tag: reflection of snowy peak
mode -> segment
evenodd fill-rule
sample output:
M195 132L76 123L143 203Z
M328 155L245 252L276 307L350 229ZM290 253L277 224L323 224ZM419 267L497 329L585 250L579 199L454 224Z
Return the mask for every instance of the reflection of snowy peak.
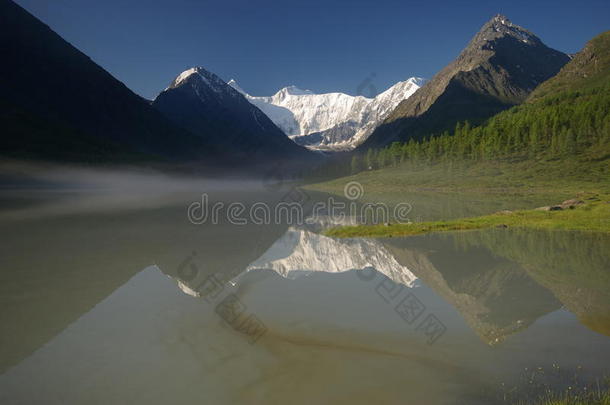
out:
M302 90L294 86L283 88L271 97L257 97L247 94L233 79L227 83L242 94L260 109L290 137L298 143L313 149L328 149L341 150L352 149L365 140L373 131L401 101L411 96L425 81L420 78L411 78L396 84L374 98L337 93L315 94L308 90Z
M247 267L246 272L261 269L270 269L287 278L293 278L313 272L324 272L335 273L358 269L373 268L398 283L411 287L417 279L408 268L398 263L390 252L378 242L364 239L342 240L337 240L307 231L291 228L279 239L259 258Z

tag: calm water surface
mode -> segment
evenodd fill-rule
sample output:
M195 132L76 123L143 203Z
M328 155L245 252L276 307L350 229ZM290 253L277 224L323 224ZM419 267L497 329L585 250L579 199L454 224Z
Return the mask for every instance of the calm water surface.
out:
M381 240L336 240L319 235L319 231L338 222L322 216L305 224L234 225L225 220L195 226L187 219L186 206L199 199L202 191L115 193L92 190L10 190L0 196L0 403L21 404L195 403L216 404L250 403L271 404L467 404L510 403L515 386L522 392L536 389L536 383L558 386L575 379L584 383L610 372L610 238L590 233L528 231L505 229ZM465 211L477 214L551 203L541 198L505 199L415 195L407 197L415 215L429 220ZM213 201L274 204L286 197L286 190L269 190L253 184L217 184L205 190ZM325 195L307 193L308 202L327 199Z

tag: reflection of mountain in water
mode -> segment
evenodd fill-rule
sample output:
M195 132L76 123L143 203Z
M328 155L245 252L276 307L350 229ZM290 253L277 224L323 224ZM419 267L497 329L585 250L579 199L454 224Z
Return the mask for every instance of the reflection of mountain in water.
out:
M587 232L528 231L515 229L513 230L491 230L484 232L465 233L459 237L462 244L472 247L481 247L491 250L496 254L519 263L531 278L552 292L555 297L585 325L596 332L610 336L610 261L610 235Z
M0 335L0 372L21 361L91 309L145 267L155 262L168 274L175 274L177 267L194 251L198 252L193 262L201 273L241 271L253 260L260 256L286 229L287 225L249 226L219 225L211 227L194 226L185 221L185 212L182 204L151 210L126 210L100 214L62 216L31 220L0 221L0 232L6 236L0 246L0 256L2 263L0 274L0 323L7 326ZM25 255L24 246L29 249Z
M291 228L279 239L260 257L246 268L246 272L261 269L270 269L287 278L295 278L301 275L319 271L335 273L356 269L374 268L397 283L412 286L416 278L408 268L398 263L391 254L378 241L362 239L346 240L338 240L307 231Z
M337 273L357 269L374 268L395 282L411 287L420 279L459 311L470 326L485 342L493 344L503 340L506 336L526 328L540 317L560 308L561 304L549 291L533 280L520 265L510 260L496 256L487 249L479 246L459 248L449 236L430 236L387 240L383 242L369 239L334 239L301 229L291 228L261 256L249 265L234 281L239 282L243 276L258 274L263 280L270 269L284 278L293 279L316 272ZM197 285L203 280L199 277L191 282L177 280L182 290L191 295L198 295Z
M542 316L559 309L564 305L585 324L595 331L608 334L609 281L603 270L604 264L610 262L608 254L603 251L604 242L594 235L583 237L573 233L564 232L549 234L500 230L390 239L384 241L361 239L332 239L306 230L291 228L255 261L250 263L234 281L239 281L246 273L251 276L258 274L263 280L270 270L285 278L292 279L318 272L333 273L374 268L395 282L412 287L418 278L457 309L473 330L486 342L492 344L500 342L509 335L525 329ZM179 280L184 291L196 292L202 277L192 280Z
M429 235L422 237L389 240L384 243L400 263L409 267L417 277L457 308L468 323L484 341L492 344L501 341L508 335L529 327L537 318L562 307L552 294L529 277L527 273L517 264L508 260L495 256L487 249L476 247L465 249L457 247L450 236Z

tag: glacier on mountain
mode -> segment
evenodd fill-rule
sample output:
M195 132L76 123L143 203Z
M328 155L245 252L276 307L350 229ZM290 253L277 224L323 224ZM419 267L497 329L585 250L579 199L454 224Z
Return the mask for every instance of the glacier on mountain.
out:
M227 83L241 93L253 104L261 110L295 142L311 149L324 150L351 150L364 141L401 101L409 97L424 84L425 79L413 77L396 84L373 98L354 96L339 92L319 94L293 86L284 87L271 97L253 96L244 91L234 79Z

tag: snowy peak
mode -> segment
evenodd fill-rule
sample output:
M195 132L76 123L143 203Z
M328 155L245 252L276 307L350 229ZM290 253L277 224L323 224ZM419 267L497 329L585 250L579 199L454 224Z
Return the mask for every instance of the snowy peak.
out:
M243 94L250 102L258 107L295 142L311 149L340 150L352 149L365 140L380 122L403 100L409 97L426 82L423 78L413 77L396 84L374 98L368 98L361 96L353 96L339 92L318 94L292 86L284 87L271 97L259 97L248 95L233 79L227 84Z
M269 116L251 103L246 97L233 87L238 85L234 80L230 86L216 75L201 67L194 67L184 71L175 77L170 86L158 95L153 102L153 106L171 120L188 131L203 138L238 161L244 161L244 157L252 161L262 161L274 156L285 158L298 158L309 159L310 153L291 142L280 129L272 121Z
M288 95L293 95L297 96L304 95L314 95L314 93L309 90L303 90L293 85L284 88L277 92L274 96L275 97L284 97Z
M202 67L194 67L184 71L177 76L166 90L176 88L185 85L189 85L189 84L195 88L199 87L203 85L217 93L226 92L227 89L232 89L221 78Z
M294 85L290 85L281 89L272 97L277 98L282 98L291 95L299 96L302 95L314 95L316 94L309 90L303 90ZM227 82L227 84L239 92L245 95L252 97L244 91L234 78Z
M372 102L374 104L381 104L389 98L396 98L405 99L411 94L419 88L423 86L426 81L425 79L417 77L412 77L407 80L399 82L389 88L375 97ZM402 97L406 95L407 97Z
M299 132L300 128L299 124L295 119L294 114L288 109L280 105L275 104L272 97L258 97L252 96L245 92L233 78L226 84L235 90L240 93L252 104L257 107L286 134L289 135Z
M191 75L198 74L198 69L202 69L200 68L195 68L195 67L184 71L177 76L172 82L168 88L173 88L177 87L190 77Z
M426 82L426 80L425 78L417 77L413 77L409 79L408 78L407 82L412 84L418 87L422 87Z
M268 97L251 96L233 79L226 83L216 75L201 67L194 67L184 71L177 76L166 90L184 88L196 94L199 99L208 103L214 101L222 104L232 98L244 97L251 104L255 106L296 143L311 149L340 150L352 149L365 140L372 132L400 102L411 96L425 82L423 78L414 77L396 84L374 98L368 98L361 96L353 96L340 92L317 94L309 90L305 90L293 85L285 87L272 96Z

